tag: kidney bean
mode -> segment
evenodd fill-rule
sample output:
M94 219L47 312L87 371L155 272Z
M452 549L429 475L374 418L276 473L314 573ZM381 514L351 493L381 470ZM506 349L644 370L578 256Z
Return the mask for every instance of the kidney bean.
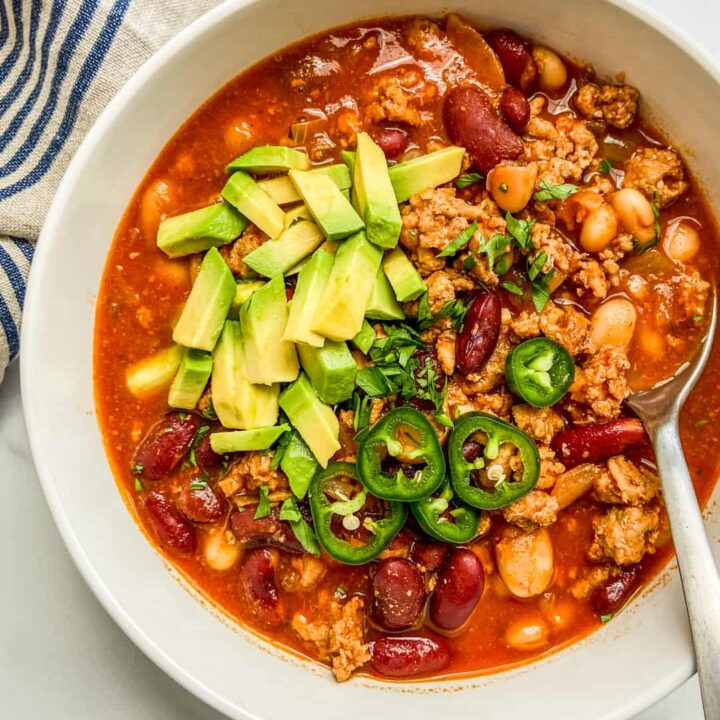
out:
M373 592L373 614L379 624L389 630L403 630L413 625L422 611L425 600L425 587L422 575L410 561L400 558L390 558L380 562L372 580Z
M195 456L198 467L202 470L209 471L213 470L221 466L223 461L223 457L215 452L212 448L210 441L210 436L216 429L214 427L211 431L202 437L195 448Z
M521 140L497 114L485 92L475 87L456 87L447 94L443 110L443 116L446 129L452 142L465 147L475 167L485 174L503 160L515 159L523 152L523 146Z
M444 543L428 540L423 538L419 538L413 543L410 554L410 559L423 570L430 572L434 572L440 569L448 554L449 547Z
M598 615L603 616L614 614L622 607L639 584L640 576L638 565L622 568L618 575L610 578L595 590L592 597L594 608Z
M394 159L401 155L405 150L408 144L408 138L407 133L402 130L394 128L380 128L371 134L373 138L383 151L387 159Z
M484 448L482 444L470 439L463 446L463 455L465 460L471 463L478 459L484 453Z
M189 520L200 523L213 523L223 517L227 509L227 501L207 483L201 488L192 489L189 482L183 486L177 501L179 511Z
M507 81L527 94L532 93L537 85L538 71L528 46L526 42L515 33L508 30L497 30L487 36L488 43L496 54L503 68Z
M278 562L277 554L271 550L263 548L256 548L247 554L240 573L239 584L239 592L244 601L246 606L260 623L270 628L279 628L285 623L284 608L280 600L275 578L275 572Z
M430 600L430 617L435 626L444 630L453 631L463 626L477 605L484 589L484 571L481 562L473 552L464 548L459 548L453 551L439 574L436 586Z
M279 520L279 507L273 506L270 515L263 518L255 519L254 515L258 506L254 504L233 512L230 518L230 527L239 542L247 547L255 547L269 545L280 547L290 552L302 553L303 549L288 522Z
M196 546L196 530L188 520L182 516L171 502L161 493L153 491L147 494L145 498L145 507L151 517L154 528L161 544L169 549L182 553L190 553L194 551Z
M390 677L407 677L429 673L438 672L448 667L451 661L451 654L449 646L443 638L411 637L383 637L373 643L372 652L372 660L374 668L383 675Z
M562 463L569 469L585 463L596 463L645 443L646 435L642 422L636 418L620 418L606 422L583 426L572 427L561 431L553 438L551 446Z
M504 89L501 97L499 105L501 112L507 123L515 132L519 133L523 131L527 125L530 118L530 107L528 101L522 93L514 87L509 86Z
M456 343L456 363L459 371L465 375L479 372L491 356L497 344L499 338L501 325L501 305L498 296L489 291L481 291L471 303L464 320L463 329L458 335Z
M170 413L152 427L146 436L137 447L132 464L134 474L145 480L156 481L163 479L172 472L186 454L200 424L200 419L193 414Z

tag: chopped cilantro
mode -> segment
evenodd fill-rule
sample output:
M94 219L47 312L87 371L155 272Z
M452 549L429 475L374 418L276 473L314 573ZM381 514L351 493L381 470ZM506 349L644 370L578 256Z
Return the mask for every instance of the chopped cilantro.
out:
M535 222L534 220L528 221L516 218L508 211L506 215L507 230L510 235L516 242L521 249L532 249L534 246L531 237L531 230Z
M432 319L433 317L429 305L428 294L426 291L420 298L418 308L418 314L417 318L420 328L423 329L423 326L427 323L427 327L432 324Z
M607 623L608 622L614 617L614 613L611 613L607 614L601 615L600 619L603 624Z
M288 521L297 539L305 551L314 555L320 555L320 548L316 537L314 531L302 516L298 507L296 498L293 495L284 501L281 507L278 519Z
M471 271L475 266L477 261L476 257L474 253L470 252L463 262L462 266L464 271Z
M263 485L259 487L258 503L254 517L255 520L267 517L271 514L272 508L269 499L269 489L267 485Z
M598 171L603 174L609 174L614 169L611 163L607 158L603 158L598 166Z
M544 274L542 270L546 263L548 258L547 254L543 249L528 266L528 276L531 282L531 295L535 308L537 312L542 312L550 297L551 293L550 284L554 275L554 267Z
M340 600L343 600L347 598L347 591L341 586L337 586L334 593L336 598Z
M369 425L370 415L371 410L370 405L370 399L367 395L362 397L355 391L352 397L352 403L354 415L353 420L353 427L356 433L355 439L359 440L365 435Z
M700 322L703 318L703 315L697 314L699 315L696 315L692 316L692 321L696 323Z
M197 462L195 454L195 451L200 441L210 430L210 425L201 425L198 429L191 443L189 455L189 462L193 467L197 467Z
M634 244L640 256L657 245L661 236L661 226L659 221L660 213L655 202L651 201L650 205L655 219L654 224L654 237L649 242L641 243L634 237Z
M479 227L475 221L471 225L455 237L436 257L450 257L455 255L460 250L467 245Z
M134 484L134 488L137 493L142 492L143 488L143 486L141 482L138 478L135 478Z
M444 413L439 413L434 416L436 421L441 425L450 429L454 428L454 423L448 415Z
M217 416L211 399L207 408L201 411L202 416L210 420L217 420Z
M416 373L417 397L424 400L430 401L434 406L436 415L442 415L444 411L443 407L447 388L447 381L444 382L441 390L437 390L438 377L432 360L429 357L425 359L425 365Z
M190 482L189 487L192 490L205 490L208 486L208 481L209 477L205 472L202 475L194 479Z
M428 309L428 314L431 316L419 322L419 326L421 330L426 330L439 320L446 317L450 319L453 327L456 331L462 328L463 321L468 308L463 301L459 299L445 302L441 309L436 315L432 315ZM420 314L418 318L420 321Z
M369 397L382 397L393 394L394 388L380 367L376 366L371 366L358 370L356 377L356 385L362 389Z
M552 199L564 200L574 193L578 191L578 187L570 183L565 183L558 185L550 185L544 180L540 180L540 190L534 193L534 200L544 202Z
M132 466L131 471L134 476L142 475L144 471L144 467L142 464L136 463Z
M518 296L522 296L524 293L523 289L517 284L511 281L504 281L500 283L501 288L502 287L512 294Z
M479 182L483 180L483 176L478 173L468 173L458 177L455 181L456 188L461 189L465 188L475 183Z
M501 233L496 233L481 247L479 251L487 256L488 265L491 270L501 273L507 271L507 263L504 263L504 270L499 266L503 263L498 263L496 271L496 262L507 254L511 241L510 237Z

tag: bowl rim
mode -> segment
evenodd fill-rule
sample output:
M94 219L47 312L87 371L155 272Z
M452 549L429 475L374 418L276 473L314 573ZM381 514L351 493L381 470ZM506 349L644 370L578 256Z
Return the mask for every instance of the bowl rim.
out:
M32 364L32 342L30 333L22 333L20 345L20 371L22 407L34 465L55 524L72 559L86 583L109 615L140 650L177 683L216 710L228 716L259 720L264 719L226 699L179 664L159 647L136 623L102 580L99 573L88 557L65 512L53 478L52 462L44 455L33 401ZM42 286L41 276L48 272L49 242L45 237L51 235L72 188L81 175L87 160L102 137L118 115L149 79L196 38L215 27L241 9L261 3L265 0L226 0L222 4L206 12L172 38L140 66L102 111L81 143L64 174L52 201L39 237L26 290L23 324L31 326L39 322L38 312ZM644 0L602 0L648 25L689 57L720 86L720 62L694 38L657 11ZM631 717L654 704L676 689L694 674L694 660L691 652L684 661L679 660L675 672L667 673L635 696L634 700L603 716L602 720L621 720Z

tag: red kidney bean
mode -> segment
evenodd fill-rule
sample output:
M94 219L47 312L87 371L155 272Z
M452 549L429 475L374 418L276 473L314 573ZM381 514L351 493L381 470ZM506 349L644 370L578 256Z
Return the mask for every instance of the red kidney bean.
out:
M170 413L152 427L146 436L137 447L132 464L134 474L145 480L156 481L163 479L172 472L186 454L200 424L200 419L193 414Z
M451 90L446 97L443 112L445 126L451 141L466 149L475 167L485 174L503 160L515 159L523 152L523 146L521 140L498 115L485 92L475 87L458 87Z
M623 606L639 584L640 576L638 566L633 565L621 569L618 575L610 578L595 590L592 597L594 608L598 615L603 616L614 614Z
M390 558L380 562L372 580L373 592L373 614L379 624L389 630L403 630L413 625L422 611L425 600L425 587L422 575L412 563L402 558Z
M620 418L606 422L583 426L572 427L561 431L553 438L551 446L560 461L569 469L585 463L596 463L641 445L646 441L646 434L642 424L638 418Z
M439 570L448 554L449 549L446 544L422 538L419 538L413 543L410 554L410 559L420 568L425 571L432 572Z
M436 586L430 600L430 618L436 627L449 631L457 630L465 624L480 600L484 587L484 570L480 561L472 551L464 548L459 548L453 551L439 574Z
M373 138L383 151L387 159L394 159L401 155L405 150L408 144L408 138L407 133L399 129L393 128L381 128L372 133Z
M192 489L189 483L183 486L177 501L179 511L189 520L200 523L213 523L223 517L227 509L227 501L207 483L201 488Z
M182 553L190 553L194 551L196 546L196 530L189 521L180 514L176 508L165 496L160 493L154 491L147 494L144 501L146 510L148 511L161 544L169 549Z
M465 460L471 463L478 459L484 453L484 445L473 440L468 440L463 446L463 455Z
M373 643L372 652L372 660L374 668L383 675L390 677L407 677L423 674L438 672L448 667L451 661L451 654L449 646L443 638L411 637L383 637Z
M501 305L498 296L489 291L481 291L471 303L464 320L463 328L457 337L456 346L456 363L460 372L467 375L479 372L491 356L498 342L501 326Z
M243 545L250 547L255 547L267 545L273 545L291 552L302 553L303 549L288 522L279 520L279 510L277 506L273 507L270 515L263 518L255 519L254 515L258 506L254 504L233 512L230 518L230 527L238 541Z
M523 131L527 125L530 118L530 109L529 102L521 92L513 87L509 86L504 89L499 105L501 112L507 123L515 132L519 133Z
M284 608L281 602L275 580L275 572L278 562L277 554L270 549L258 548L248 552L241 570L239 582L239 590L246 606L260 623L270 628L278 628L285 623Z
M537 68L526 42L515 33L507 30L497 30L487 36L488 43L495 52L503 68L507 81L527 94L532 93L536 87L538 75Z
M223 457L215 452L212 448L210 441L210 435L217 429L219 431L220 427L211 429L211 431L202 437L195 448L195 456L198 467L202 470L209 471L216 469L222 465Z

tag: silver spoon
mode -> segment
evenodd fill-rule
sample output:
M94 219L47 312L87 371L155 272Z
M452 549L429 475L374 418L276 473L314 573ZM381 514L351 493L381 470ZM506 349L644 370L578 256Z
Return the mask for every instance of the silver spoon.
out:
M693 486L681 447L678 422L679 412L705 366L713 344L717 323L717 297L713 296L711 322L700 351L694 360L686 365L669 381L647 391L631 395L627 401L643 422L653 444L658 470L662 483L664 499L670 522L675 550L688 612L706 720L720 720L720 579Z

